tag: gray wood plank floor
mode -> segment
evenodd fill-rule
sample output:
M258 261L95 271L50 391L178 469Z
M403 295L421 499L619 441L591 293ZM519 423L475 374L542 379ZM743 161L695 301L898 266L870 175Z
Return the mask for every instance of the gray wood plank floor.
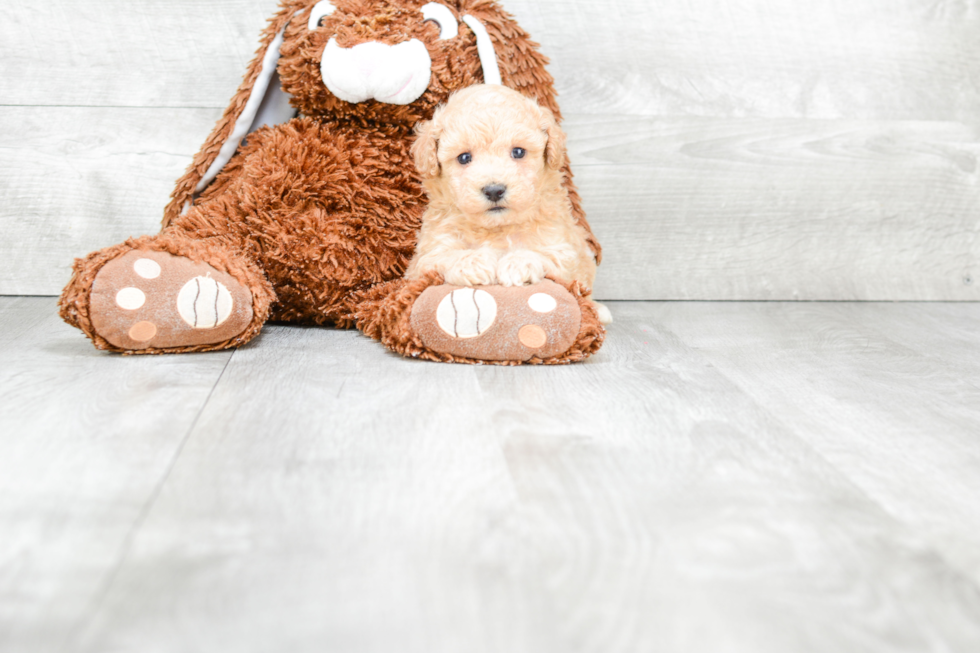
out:
M610 303L617 320L601 353L578 367L509 369L431 364L399 359L355 332L274 326L242 350L214 354L130 358L98 352L55 316L54 298L0 298L0 650L13 652L328 651L363 652L727 652L978 651L980 638L980 304Z

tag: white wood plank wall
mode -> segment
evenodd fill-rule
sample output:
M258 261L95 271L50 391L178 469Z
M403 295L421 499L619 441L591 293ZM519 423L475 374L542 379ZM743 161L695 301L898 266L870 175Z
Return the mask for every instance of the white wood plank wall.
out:
M816 4L783 0L503 0L552 59L576 172L591 220L607 251L596 294L607 299L980 299L980 6L978 0L827 0ZM276 0L183 0L140 4L121 0L25 0L0 6L0 249L0 294L55 294L66 282L71 259L131 235L154 232L169 192L234 91Z

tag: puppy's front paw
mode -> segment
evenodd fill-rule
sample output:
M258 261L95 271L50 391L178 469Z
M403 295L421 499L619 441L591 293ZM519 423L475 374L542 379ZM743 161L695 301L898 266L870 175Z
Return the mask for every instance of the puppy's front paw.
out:
M527 250L517 250L502 256L497 264L496 275L499 283L504 286L520 286L538 283L544 279L546 274L555 272L553 264L545 257L535 252Z
M489 285L496 282L495 270L497 263L496 255L490 250L485 248L463 253L458 258L445 273L445 282L452 285L468 286Z

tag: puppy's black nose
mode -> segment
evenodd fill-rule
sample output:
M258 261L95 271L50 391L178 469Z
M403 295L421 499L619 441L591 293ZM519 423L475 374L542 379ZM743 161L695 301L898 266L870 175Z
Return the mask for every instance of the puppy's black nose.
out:
M482 188L482 191L489 200L493 202L497 202L505 195L507 188L504 184L491 184Z

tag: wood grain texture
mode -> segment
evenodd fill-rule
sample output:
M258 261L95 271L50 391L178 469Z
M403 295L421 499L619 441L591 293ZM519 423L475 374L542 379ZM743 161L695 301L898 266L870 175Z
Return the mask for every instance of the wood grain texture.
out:
M980 12L973 0L832 0L804 3L782 0L629 0L599 3L587 0L505 0L504 4L540 43L550 58L563 110L575 113L614 113L638 115L964 121L975 125L980 111L980 87L976 73L980 59L980 44L974 36L980 28Z
M68 651L90 612L98 606L126 552L131 537L154 498L189 431L232 353L165 358L126 358L95 351L80 333L60 322L53 299L5 298L0 299L0 626L0 650L13 652Z
M581 0L505 0L504 4L548 53L565 112L600 113L969 121L974 124L980 112L980 90L975 72L980 64L980 46L974 36L980 27L980 13L970 0L866 0L858 4L841 0L802 4L785 0L681 0L597 2ZM275 0L179 0L167 3L133 3L122 0L31 0L5 5L0 23L0 97L3 104L38 105L163 106L225 107L255 49L256 35L276 6Z
M974 207L980 206L979 137L977 130L958 123L847 121L680 119L573 115L567 119L571 155L590 220L607 253L597 280L596 295L605 299L801 299L980 300L980 227ZM0 135L0 171L11 183L0 188L0 210L11 237L0 244L0 293L57 294L69 277L71 260L94 249L157 230L159 214L175 180L218 115L214 110L163 109L23 108L0 108L0 119L19 126Z
M980 168L980 131L959 123L729 119L669 119L575 115L568 119L570 150L587 214L606 253L596 283L596 297L612 299L980 300Z
M752 0L645 3L507 0L505 5L549 54L569 132L572 160L590 219L607 252L595 293L604 299L684 299L977 300L980 261L979 78L980 43L975 39L980 13L971 1L935 0L799 3ZM0 294L56 294L64 286L72 258L133 235L153 232L172 187L237 85L274 1L213 0L162 4L99 0L79 2L29 0L0 7L0 169L0 215L9 237L0 242Z
M422 363L395 357L358 333L274 326L231 358L157 496L122 551L104 595L84 612L84 624L70 640L32 639L36 651L370 651L507 653L674 651L780 652L975 651L980 644L980 571L975 554L980 516L972 506L980 464L973 447L980 423L974 360L956 361L958 348L978 348L978 304L897 306L824 304L612 303L615 322L602 352L584 364L561 368L497 369ZM55 491L45 500L20 491L21 513L8 513L5 530L28 543L45 537L30 525L58 514L64 498ZM64 414L88 400L58 379L22 389L19 403ZM68 349L88 350L81 338L52 347L40 338L17 337L19 377ZM29 333L37 314L52 315L52 300L0 300L3 329ZM89 570L89 551L39 549L38 560L61 555L52 575L66 585ZM34 435L20 442L37 459L50 455L51 422L27 421ZM101 356L99 362L142 366L133 376L183 363L187 357L131 359ZM42 615L53 596L31 596L7 622L19 634L25 613ZM116 494L94 481L83 496L113 507ZM134 401L129 410L164 399L158 392ZM124 446L112 458L121 468L134 452Z
M177 179L191 162L191 158L221 113L213 109L97 109L81 107L0 107L0 177L0 219L4 226L4 237L0 243L0 294L57 295L70 277L72 259L131 237L158 231L162 212Z
M920 540L933 542L937 553L971 578L980 580L980 508L974 498L980 495L980 475L962 473L980 464L980 364L976 345L980 328L980 311L975 306L965 312L949 305L887 304L762 305L741 303L736 306L713 304L658 307L657 319L734 382L765 409L775 412L814 450L853 481L868 496L895 517L914 527Z
M226 107L257 47L259 33L278 5L277 0L174 0L167 2L130 2L126 0L25 0L0 7L0 105L134 107Z

